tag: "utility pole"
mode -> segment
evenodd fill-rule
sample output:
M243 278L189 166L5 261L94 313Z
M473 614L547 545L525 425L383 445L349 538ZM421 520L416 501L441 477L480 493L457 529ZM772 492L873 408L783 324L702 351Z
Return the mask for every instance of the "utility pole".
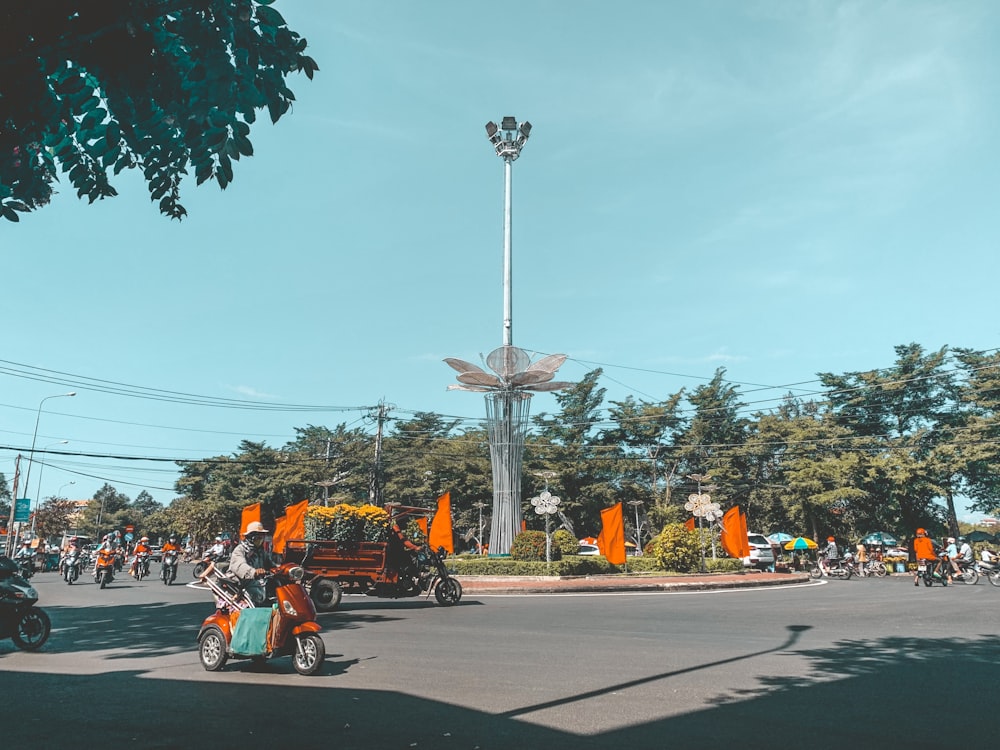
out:
M382 506L382 451L383 429L386 420L387 406L384 401L380 401L378 407L374 462L369 485L369 502L373 505Z
M8 556L12 556L14 552L13 541L15 539L14 530L16 503L20 473L19 469L22 456L19 452L16 458L11 501L11 507L7 530L7 538L4 551Z

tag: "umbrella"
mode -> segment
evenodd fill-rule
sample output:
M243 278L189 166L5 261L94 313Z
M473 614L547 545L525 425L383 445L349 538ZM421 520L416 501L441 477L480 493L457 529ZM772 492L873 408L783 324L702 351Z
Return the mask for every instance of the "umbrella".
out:
M996 543L997 541L996 537L984 531L979 530L975 530L966 535L967 540L972 543L985 542Z
M899 541L895 536L887 532L873 532L862 538L861 542L864 544L876 544L890 546L898 545Z
M816 542L806 537L797 537L783 545L785 550L797 550L814 549L818 546Z
M782 544L791 541L795 538L791 535L783 532L776 532L767 536L767 539L773 543Z

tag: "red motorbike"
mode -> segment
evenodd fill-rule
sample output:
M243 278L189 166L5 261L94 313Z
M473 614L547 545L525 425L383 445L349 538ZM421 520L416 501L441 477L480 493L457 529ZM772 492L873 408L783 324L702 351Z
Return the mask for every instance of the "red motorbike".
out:
M265 580L266 590L274 593L263 605L256 605L240 581L226 573L218 572L212 564L201 574L199 582L187 585L201 588L203 583L215 596L217 610L203 621L198 637L200 662L207 671L221 671L229 658L248 658L258 662L280 656L291 655L294 668L301 675L311 675L319 672L325 657L325 644L319 633L321 627L317 621L314 604L301 583L304 576L303 567L292 563L287 563L270 571Z

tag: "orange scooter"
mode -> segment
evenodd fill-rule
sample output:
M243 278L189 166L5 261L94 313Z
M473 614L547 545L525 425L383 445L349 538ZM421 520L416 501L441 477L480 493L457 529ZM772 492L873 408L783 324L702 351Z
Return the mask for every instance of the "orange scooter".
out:
M200 662L207 671L221 671L229 658L248 658L258 661L291 654L294 668L301 675L311 675L319 672L325 657L325 647L313 602L301 584L304 574L303 568L293 563L287 563L270 571L265 580L266 590L274 590L274 597L262 605L255 604L239 580L227 573L218 572L212 563L201 575L198 582L187 585L200 588L204 585L215 595L217 610L203 621L198 637Z
M95 582L99 583L100 588L104 588L113 581L115 568L115 553L107 549L100 549L97 554L97 560L95 568Z

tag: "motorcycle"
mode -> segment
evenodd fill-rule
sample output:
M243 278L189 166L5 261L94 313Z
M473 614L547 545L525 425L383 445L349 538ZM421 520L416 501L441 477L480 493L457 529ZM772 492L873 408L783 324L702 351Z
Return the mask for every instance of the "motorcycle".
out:
M38 599L38 594L28 581L18 574L18 564L8 558L0 555L0 638L11 638L18 648L28 651L36 651L47 641L51 631L51 623L46 613L35 605Z
M443 547L439 547L437 551L432 550L429 546L425 545L422 549L414 554L421 571L418 580L421 591L427 592L428 597L432 591L438 603L443 606L455 605L461 598L462 594L461 583L450 574L445 564L446 552Z
M219 554L208 552L203 559L194 565L193 575L195 579L200 579L202 575L208 569L210 565L214 565L217 570L224 571L228 568L229 555L225 553Z
M79 551L74 548L70 550L62 560L60 564L60 570L65 582L70 585L78 579L82 571L83 562L80 556Z
M241 581L209 565L199 578L199 582L187 585L198 588L207 587L216 597L217 611L202 622L198 637L200 662L206 671L221 671L229 658L249 658L257 662L284 655L291 655L295 671L303 675L312 675L320 671L325 657L325 644L319 633L321 627L316 621L316 610L302 583L305 574L302 567L293 563L286 563L268 572L264 588L273 594L263 605L256 606Z
M161 563L161 571L160 575L161 579L165 585L170 585L176 580L178 565L178 551L171 550L163 553L163 557Z
M919 580L920 578L926 587L932 587L935 583L939 583L943 586L948 586L947 573L945 568L948 564L946 557L939 560L918 560L917 572Z
M953 573L953 578L956 582L960 580L967 585L973 585L977 584L980 577L980 573L976 561L967 561L958 559L959 573Z
M991 562L983 559L979 559L973 564L978 574L982 577L986 578L992 585L1000 587L1000 562Z
M114 574L116 567L116 553L110 550L102 549L97 552L97 562L95 568L95 581L103 589L114 580Z
M148 576L150 572L149 567L149 553L138 553L133 565L134 575L137 581L141 581L143 578Z
M31 557L24 556L13 559L18 571L18 575L27 580L33 577L34 573L34 565Z
M844 578L846 580L850 579L855 572L853 565L853 558L850 554L843 558L832 560L826 560L827 575L830 577ZM813 563L808 573L811 578L819 578L824 574L818 563Z

